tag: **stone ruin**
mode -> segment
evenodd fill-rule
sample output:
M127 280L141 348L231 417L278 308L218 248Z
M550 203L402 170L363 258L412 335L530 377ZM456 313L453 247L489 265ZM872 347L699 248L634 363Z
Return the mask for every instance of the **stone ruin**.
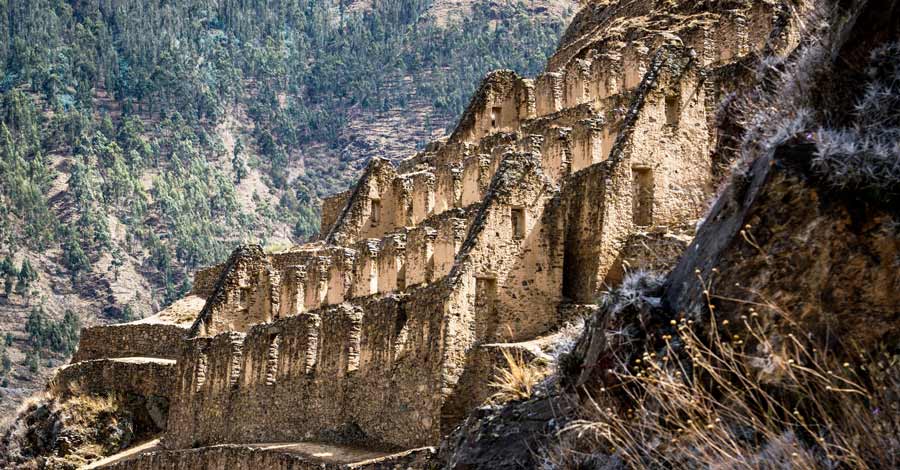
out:
M506 69L488 74L452 134L397 164L374 157L352 189L324 200L319 238L284 252L268 253L258 246L239 247L224 264L198 272L190 295L154 317L129 324L86 328L72 364L61 369L50 388L56 394L72 389L135 392L168 400L161 446L171 450L219 445L315 441L393 450L431 446L492 393L489 387L500 348L545 336L592 307L600 291L621 281L624 272L649 263L650 244L671 242L664 234L691 226L704 215L717 183L712 155L718 145L716 111L723 99L741 85L735 71L751 67L761 54L785 52L796 40L785 4L768 2L733 2L733 9L686 6L652 17L655 2L624 2L611 6L589 5L578 15L544 73L531 80Z

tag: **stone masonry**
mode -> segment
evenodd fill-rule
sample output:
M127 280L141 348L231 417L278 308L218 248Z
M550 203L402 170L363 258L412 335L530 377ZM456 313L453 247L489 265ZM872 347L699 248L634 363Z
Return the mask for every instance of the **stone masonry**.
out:
M451 136L398 163L373 158L354 188L323 201L321 234L316 241L282 252L268 253L258 246L240 246L224 264L198 273L189 309L193 323L164 321L87 329L75 361L141 356L173 361L168 424L161 445L171 450L218 445L309 441L347 443L390 451L433 445L484 397L461 383L488 383L493 368L480 347L530 340L549 333L568 319L568 312L588 311L600 292L619 281L629 266L650 265L639 258L651 251L627 246L632 241L682 246L687 241L657 234L696 223L714 194L713 150L717 147L716 108L735 87L734 68L749 65L762 51L782 53L795 41L787 6L778 2L677 2L658 16L659 1L589 4L576 18L544 73L532 80L504 70L487 75Z

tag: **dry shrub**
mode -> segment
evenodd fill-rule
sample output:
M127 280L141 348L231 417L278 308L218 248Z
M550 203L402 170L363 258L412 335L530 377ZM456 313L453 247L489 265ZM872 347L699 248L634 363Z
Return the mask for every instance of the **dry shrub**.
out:
M854 361L841 360L823 348L817 348L808 335L780 334L770 320L751 307L736 325L710 317L711 324L705 330L685 319L673 320L677 334L662 336L663 348L647 352L631 363L621 363L611 372L618 385L588 392L583 415L561 432L556 447L546 454L547 468L590 468L829 469L883 469L900 467L900 415L897 393L900 388L900 359L895 351L884 349L856 353ZM711 331L701 337L696 330Z
M549 370L542 360L528 361L521 350L510 350L506 348L501 350L506 367L496 367L494 380L489 385L497 391L491 396L490 402L499 403L531 398L536 388L549 375Z
M812 162L814 170L832 186L839 189L862 190L874 191L879 194L895 194L900 192L900 44L892 43L872 51L864 92L854 105L852 125L844 127L821 126L814 135L817 152Z

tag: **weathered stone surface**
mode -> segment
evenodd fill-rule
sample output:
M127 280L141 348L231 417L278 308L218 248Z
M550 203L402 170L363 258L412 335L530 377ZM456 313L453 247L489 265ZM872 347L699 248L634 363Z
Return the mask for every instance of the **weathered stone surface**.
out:
M403 297L367 298L355 304L345 303L255 326L245 334L197 338L184 343L178 362L176 397L170 422L172 431L166 438L167 447L184 447L222 442L275 442L346 436L348 440L364 440L367 445L410 448L436 440L439 408L434 396L440 393L440 342L432 336L439 328L445 291L439 284L415 290ZM277 337L277 351L271 351Z
M830 190L817 183L807 165L813 151L811 144L780 148L772 158L762 158L755 163L747 177L746 187L736 187L734 196L721 198L670 278L665 300L673 311L704 317L712 304L718 317L735 322L752 306L775 323L795 322L795 326L822 339L831 338L866 350L880 343L893 344L900 333L900 214L896 206L867 198L863 195ZM703 292L712 293L708 300Z
M206 295L213 289L204 287L212 275L218 276L220 269L211 268L199 272L192 292L151 317L128 323L85 328L81 332L78 347L72 359L73 363L88 360L123 357L149 357L167 359L175 359L181 342L188 333L188 329L203 308L206 301Z
M121 393L130 393L147 397L153 396L169 399L173 393L175 360L148 358L118 358L82 361L59 368L48 386L48 391L57 398L83 393L99 395Z
M538 467L538 452L566 422L567 417L571 415L574 402L558 398L546 396L523 402L519 402L496 408L485 407L475 410L445 441L440 451L442 468L450 470L486 469L508 470Z
M83 361L60 367L48 385L48 392L51 397L64 402L74 397L85 395L100 397L116 397L121 403L118 412L126 412L147 422L152 422L152 426L138 430L139 434L155 433L166 429L170 405L174 392L175 360L132 357L130 358L102 359Z
M84 361L107 358L142 356L169 359L175 359L182 340L187 333L187 329L176 325L147 323L134 323L87 328L82 330L78 348L72 359L73 363Z

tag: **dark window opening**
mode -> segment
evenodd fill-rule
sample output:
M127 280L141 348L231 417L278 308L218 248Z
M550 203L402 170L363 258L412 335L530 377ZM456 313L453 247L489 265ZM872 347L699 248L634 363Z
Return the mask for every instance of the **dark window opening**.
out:
M638 226L648 226L652 225L653 206L654 192L652 172L650 168L642 167L637 167L632 169L633 177L633 216L634 224Z
M492 339L496 333L498 320L496 311L497 293L497 282L496 278L490 277L476 277L476 284L475 302L476 318L476 326L480 340Z
M491 128L497 128L499 125L501 117L502 109L501 107L493 107L491 111Z
M511 220L513 237L516 239L520 239L524 238L525 234L525 216L524 209L520 208L511 208Z
M374 227L378 226L380 224L381 216L381 201L378 199L372 199L371 204L371 226Z
M397 290L401 290L401 291L406 289L406 272L405 265L400 265L397 274Z
M433 281L435 275L436 265L434 251L430 246L426 253L428 253L426 266L425 281L429 283Z
M666 123L670 126L677 126L680 118L681 109L680 97L676 95L671 95L666 97L665 102Z

